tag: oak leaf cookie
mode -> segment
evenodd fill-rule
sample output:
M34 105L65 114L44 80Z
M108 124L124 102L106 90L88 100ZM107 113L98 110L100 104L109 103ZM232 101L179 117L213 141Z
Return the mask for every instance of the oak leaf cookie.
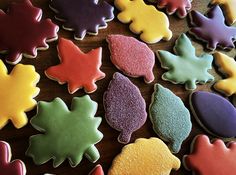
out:
M185 155L183 159L184 166L185 166L187 170L189 170L193 171L193 174L198 175L235 175L236 171L236 142L228 142L227 147L223 141L219 139L215 140L211 143L209 139L206 135L199 135L197 136L196 136L192 143L191 149L191 153L189 155Z
M66 159L68 159L71 166L74 167L78 165L81 162L83 155L88 158L92 162L96 162L100 156L98 151L94 144L98 143L103 137L103 134L97 129L101 122L101 117L94 117L97 110L97 103L91 100L89 96L87 95L81 97L74 97L72 101L71 108L70 112L65 103L59 98L54 99L52 102L45 102L41 101L38 105L38 111L36 115L32 118L31 123L33 127L43 133L37 135L31 136L29 142L29 148L25 154L33 158L35 164L40 165L45 163L51 159L53 159L53 166L57 167Z
M51 0L50 8L56 13L56 18L64 23L63 27L65 30L74 31L74 38L78 40L82 40L85 37L86 33L92 35L97 35L99 29L106 28L107 26L107 22L112 20L114 17L113 12L114 8L106 2L104 1L100 2L99 4L97 0Z
M35 58L37 55L37 50L44 50L49 47L46 42L49 42L57 39L57 33L59 29L56 25L52 23L50 19L45 19L41 20L42 16L42 10L33 6L29 0L24 0L21 2L13 2L6 13L0 10L0 24L1 22L0 29L0 53L7 53L6 61L11 64L16 64L21 61L23 55L30 58Z
M224 49L230 49L235 48L234 43L236 39L236 27L230 27L225 24L225 19L223 14L219 6L213 6L208 12L206 16L202 15L200 12L193 10L190 14L192 28L190 29L189 33L193 35L198 39L203 41L207 43L207 48L213 50L214 50L218 47L220 47Z
M180 168L180 160L171 153L168 148L163 141L157 138L153 138L147 139L142 138L138 139L134 143L127 145L123 148L121 153L114 159L111 167L109 170L108 175L135 175L169 175L172 169L177 170Z
M168 18L164 13L157 10L154 6L150 5L146 5L143 0L115 0L114 3L117 8L121 11L117 16L119 20L123 23L131 23L129 27L132 32L136 34L140 34L140 38L145 42L150 44L155 43L161 40L161 39L166 40L170 40L172 36L172 33L169 28L169 22Z
M141 42L134 38L121 35L108 35L107 40L111 54L111 60L114 65L123 72L127 75L133 77L144 77L144 79L146 83L150 83L154 80L153 69L155 62L155 55L153 52L145 43Z
M60 38L58 46L58 50L59 58L61 63L58 65L50 67L44 72L49 78L57 81L61 84L68 83L68 91L72 94L81 88L84 88L85 92L90 93L94 92L97 88L96 81L104 78L105 74L100 71L102 55L102 48L98 48L91 51L87 53L83 53L72 41Z
M169 71L162 75L162 79L165 80L169 81L175 84L185 84L185 88L188 90L192 90L196 89L196 84L201 83L199 84L204 84L206 83L214 80L214 78L210 73L209 75L208 70L212 68L212 66L213 56L208 54L204 54L200 56L201 57L196 56L195 49L190 40L185 34L182 34L176 41L174 48L175 55L167 51L159 50L156 53L161 64L162 68L166 69Z
M151 121L152 122L154 131L164 140L168 142L169 142L169 146L171 151L175 153L179 152L181 148L182 142L189 136L192 127L191 118L189 111L184 105L184 104L181 99L169 90L170 89L165 88L159 84L154 85L154 92L152 96L152 101L149 109L149 113Z
M14 67L10 74L8 74L7 69L3 62L0 60L0 103L1 108L0 109L0 129L4 127L8 122L9 119L16 128L21 128L27 124L28 120L25 112L28 112L36 106L36 102L33 98L37 96L40 90L36 86L40 78L39 74L35 70L34 66L29 65L25 65L19 64Z
M147 117L146 108L146 104L138 88L126 77L119 73L115 73L109 85L107 90L104 94L103 99L104 103L105 117L109 125L116 130L120 131L120 134L117 140L121 143L129 143L131 136L131 134L142 126L143 126L145 122Z

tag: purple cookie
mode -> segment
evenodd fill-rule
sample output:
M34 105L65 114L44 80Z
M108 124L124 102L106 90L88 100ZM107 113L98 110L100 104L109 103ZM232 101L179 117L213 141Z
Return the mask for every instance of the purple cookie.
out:
M198 122L205 130L211 134L221 137L226 138L231 138L236 136L236 110L235 108L229 101L222 97L216 94L210 93L211 92L197 91L199 92L195 92L190 95L190 103L191 109L195 117Z
M129 143L131 136L131 134L142 126L145 122L147 117L145 100L143 98L138 88L126 77L119 73L115 73L108 87L108 90L104 94L103 98L104 102L105 116L108 123L111 127L121 132L117 140L121 143Z

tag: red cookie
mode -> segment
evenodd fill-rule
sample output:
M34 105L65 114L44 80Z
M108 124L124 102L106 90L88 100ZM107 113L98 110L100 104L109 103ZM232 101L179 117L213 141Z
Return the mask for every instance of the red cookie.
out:
M99 164L88 174L91 175L104 175L103 169L101 165Z

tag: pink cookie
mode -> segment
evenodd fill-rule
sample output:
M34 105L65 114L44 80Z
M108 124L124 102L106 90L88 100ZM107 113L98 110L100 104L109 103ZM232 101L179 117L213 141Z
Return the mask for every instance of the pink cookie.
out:
M121 35L108 35L107 40L111 54L111 60L114 65L124 73L129 76L134 77L144 77L144 79L146 83L150 83L154 80L153 69L155 62L155 55L153 52L145 43L141 42L134 38Z

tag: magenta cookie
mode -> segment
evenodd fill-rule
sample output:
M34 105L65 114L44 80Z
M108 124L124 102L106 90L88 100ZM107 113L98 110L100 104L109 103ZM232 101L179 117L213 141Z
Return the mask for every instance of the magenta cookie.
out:
M121 35L108 35L107 40L111 54L111 60L114 65L125 74L132 77L144 77L144 79L146 83L150 83L154 80L153 69L155 62L155 55L153 52L145 43L141 42L134 38Z
M108 123L111 127L121 132L117 140L121 143L129 143L131 136L131 134L142 126L145 122L147 117L145 100L143 98L138 88L126 77L119 73L115 73L108 87L108 90L104 94L103 98L104 102L105 116Z

